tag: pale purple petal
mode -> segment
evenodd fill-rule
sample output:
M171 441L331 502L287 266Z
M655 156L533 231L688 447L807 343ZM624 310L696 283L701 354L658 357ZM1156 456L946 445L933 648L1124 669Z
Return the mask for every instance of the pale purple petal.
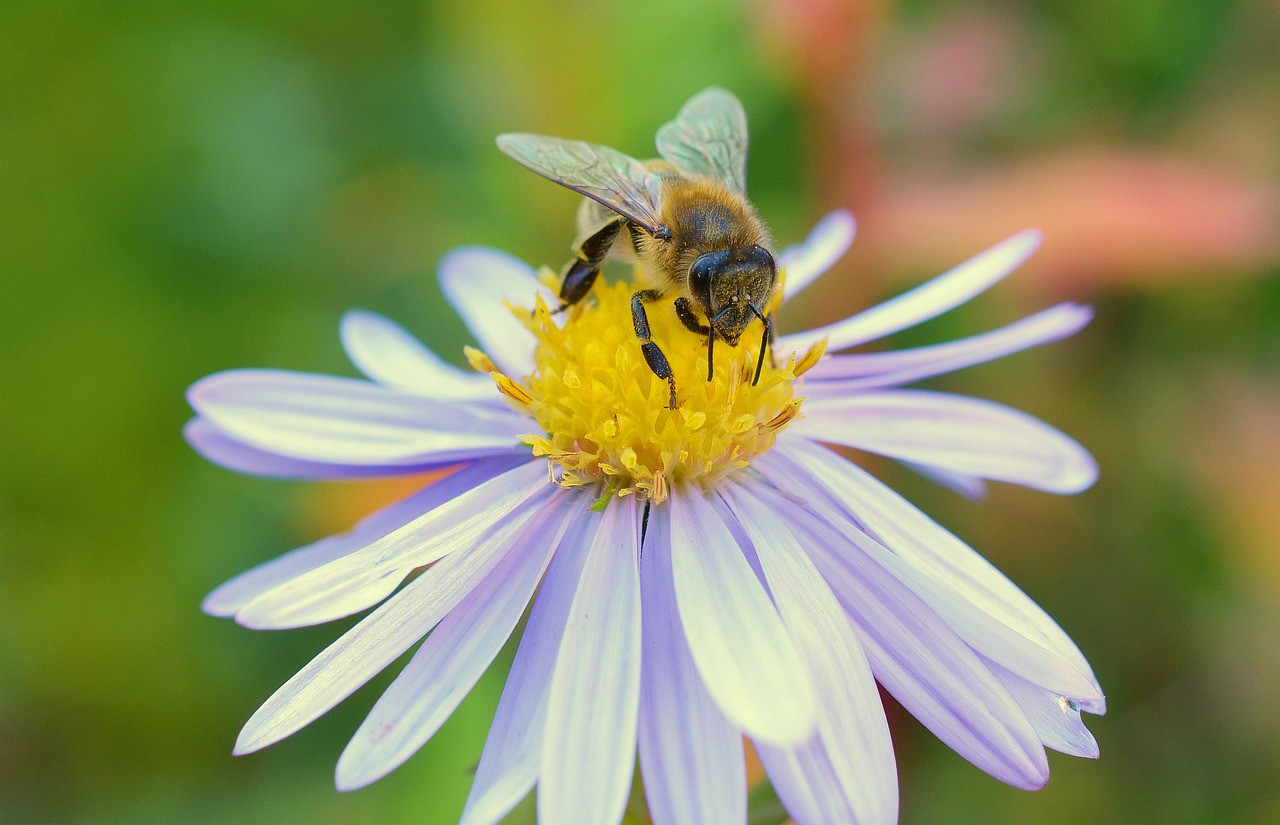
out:
M531 311L535 307L536 296L541 294L549 307L556 307L559 302L553 293L538 281L532 268L523 262L505 253L485 247L465 247L450 252L441 261L439 273L442 288L476 338L481 349L508 375L523 376L533 372L533 354L536 343L534 336L517 321L508 304Z
M934 482L972 500L979 501L986 497L988 490L985 480L929 465L924 465L912 462L901 462L907 467Z
M402 462L423 463L429 460L460 460L509 449L517 434L527 427L527 420L511 411L461 406L414 396L359 380L272 370L238 370L211 375L191 387L188 397L193 409L223 432L252 447L290 457L320 462L376 465Z
M232 617L251 600L287 581L361 548L401 527L453 498L512 469L528 460L524 458L489 459L476 462L432 483L405 499L374 513L362 520L349 532L324 538L250 569L226 582L208 595L201 606L205 612L217 616Z
M1022 708L1045 746L1069 755L1088 758L1098 758L1100 754L1098 744L1081 719L1080 708L1074 701L1032 683L994 662L986 661L992 673L1002 681L1006 688Z
M433 398L500 402L500 397L490 377L470 371L465 371L443 361L400 326L382 316L367 311L353 310L345 314L341 323L341 336L344 348L355 366L371 379L392 388Z
M823 738L816 734L802 745L784 748L757 741L756 748L771 783L795 825L863 825L882 822L893 823L894 819L863 819L856 813L845 786L832 764Z
M792 461L799 467L796 477L809 478L827 490L843 515L908 563L915 574L903 580L948 621L970 647L1029 679L1082 702L1102 700L1102 693L1088 665L1072 641L1040 607L991 564L896 493L853 464L806 439L784 436L764 459L777 461L777 472L783 473Z
M988 333L941 344L891 352L839 355L823 359L806 374L806 391L825 393L850 393L871 388L901 385L993 360L1030 348L1066 338L1081 330L1093 317L1092 307L1063 303Z
M814 686L775 608L726 526L696 489L674 493L665 507L654 508L649 520L670 518L672 563L679 614L692 657L711 695L728 718L757 739L788 745L808 740L816 723Z
M827 583L794 536L792 523L800 507L759 484L747 487L735 485L725 490L727 502L751 538L770 592L784 623L813 680L818 696L817 730L835 778L857 823L892 823L897 821L898 799L894 754L887 723L872 673L852 625Z
M328 711L405 652L468 595L509 552L519 550L523 536L544 502L532 502L522 511L500 520L487 534L464 550L449 556L427 570L329 646L272 695L247 722L236 743L235 754L252 752L285 738Z
M839 444L971 476L1015 483L1051 492L1075 493L1090 487L1097 478L1097 465L1085 449L1061 432L1027 414L987 400L923 390L892 390L841 397L813 397L804 405L805 416L792 425L793 432L826 442Z
M601 519L579 583L551 680L540 764L540 776L537 803L539 821L546 823L579 823L583 825L616 825L623 815L634 771L641 663L641 598L638 565L641 511L645 503L630 498L612 500L602 515L583 513L580 518Z
M439 729L474 686L514 630L570 519L579 515L580 501L566 502L566 493L559 493L520 536L518 552L509 553L433 630L408 664L379 699L345 749L336 768L336 787L344 791L362 787L384 776L419 750Z
M364 547L299 576L255 598L237 613L238 623L263 630L296 627L328 621L363 610L388 596L411 571L458 551L470 548L494 525L531 500L544 500L550 491L545 478L545 462L536 459L453 498L438 507Z
M551 677L577 587L596 527L593 520L576 518L561 541L548 568L527 622L491 726L460 825L496 825L532 788L537 778Z
M892 573L906 564L877 543L849 526L840 532L818 517L801 512L791 514L790 525L854 622L876 678L912 715L966 759L998 779L1022 788L1038 788L1048 779L1048 767L1039 738L1018 705L984 663L936 612ZM771 462L766 472L771 481L786 485L789 493L816 501L818 497L777 462Z
M784 301L791 299L828 270L849 248L855 236L856 224L854 217L848 210L840 209L828 214L817 223L803 242L783 249L778 256L778 266L786 271Z
M699 676L680 625L671 568L669 521L651 516L640 560L643 622L643 660L639 722L638 751L650 817L654 825L702 825L706 823L745 823L747 815L743 744L740 731L725 718Z
M826 337L829 352L834 352L877 339L928 320L966 302L1004 278L1024 262L1039 245L1041 238L1039 231L1027 230L1008 239L926 283L842 321L813 330L779 337L777 344L777 352L803 351Z
M442 467L466 459L442 460L437 456L430 456L422 459L374 465L319 462L287 457L246 445L222 432L210 422L196 417L184 426L183 436L193 448L208 460L234 471L259 476L290 479L331 480L370 478L419 473ZM520 450L527 455L520 445L512 443L511 453Z

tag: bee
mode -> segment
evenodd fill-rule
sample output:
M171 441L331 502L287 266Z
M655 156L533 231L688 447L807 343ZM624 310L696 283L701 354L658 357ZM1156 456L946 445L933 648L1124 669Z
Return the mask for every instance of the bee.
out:
M746 198L747 121L742 105L730 92L712 86L690 99L673 120L660 127L654 140L661 159L642 162L610 147L523 132L498 135L497 146L515 161L550 180L585 196L578 214L578 236L562 275L559 312L579 302L588 294L608 255L639 264L639 288L631 298L632 322L647 365L670 386L669 408L677 408L675 380L668 360L651 335L646 305L673 296L676 315L688 330L706 339L709 382L714 374L714 348L717 338L735 346L754 320L764 325L753 385L759 382L766 350L773 340L773 323L767 309L779 279L769 233Z

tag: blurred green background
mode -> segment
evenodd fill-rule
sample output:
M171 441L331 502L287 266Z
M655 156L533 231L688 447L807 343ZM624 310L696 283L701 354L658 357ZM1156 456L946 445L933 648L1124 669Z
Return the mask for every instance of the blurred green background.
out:
M243 478L205 463L181 442L185 386L213 370L256 365L353 375L338 346L337 321L349 306L386 312L455 360L466 337L435 284L435 260L454 245L483 242L556 267L565 259L575 199L501 157L491 140L501 130L540 131L593 140L645 157L654 131L693 92L717 82L740 95L752 120L751 194L781 243L797 241L826 209L852 206L861 222L853 253L782 321L793 328L845 314L909 286L1026 226L1042 226L1048 241L1021 273L978 302L897 340L914 344L987 329L1063 298L1095 303L1099 318L1077 339L937 381L1038 413L1095 451L1104 473L1095 489L1068 499L1000 486L976 505L887 466L876 469L993 560L1057 618L1091 659L1110 697L1110 716L1089 719L1104 754L1097 763L1052 755L1053 781L1036 795L1006 788L957 758L900 711L893 714L906 823L1270 823L1280 821L1280 63L1280 6L1273 0L1079 0L936 2L925 0L663 0L645 4L474 2L5 2L0 10L0 604L0 814L2 822L456 822L506 667L497 667L427 748L383 782L346 796L332 790L332 767L385 677L292 739L248 758L229 755L236 732L253 709L341 628L258 634L200 614L200 597L233 573L351 522L407 488L393 484L308 485Z

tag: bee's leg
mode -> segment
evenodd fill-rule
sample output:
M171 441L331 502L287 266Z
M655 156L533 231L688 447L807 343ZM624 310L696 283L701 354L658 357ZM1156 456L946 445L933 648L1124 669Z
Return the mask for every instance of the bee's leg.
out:
M679 319L688 330L696 334L705 336L709 334L711 330L709 326L702 324L694 312L690 303L687 298L681 297L674 302L674 307Z
M713 380L714 372L714 328L709 325L702 324L693 310L687 298L681 297L674 302L674 306L679 319L687 329L696 334L707 336L708 354L708 381Z
M756 386L761 376L766 350L771 349L774 341L774 334L771 316L765 316L753 305L749 304L750 309L764 324L756 370L751 386Z
M669 362L658 346L652 341L651 332L644 304L661 298L662 294L659 290L649 289L634 293L631 300L634 331L641 344L643 354L648 365L656 376L668 382L670 394L668 408L677 409L675 382Z
M575 260L569 263L564 271L559 295L561 304L555 311L560 312L582 300L589 292L609 251L625 223L624 219L616 217L590 229L574 247Z

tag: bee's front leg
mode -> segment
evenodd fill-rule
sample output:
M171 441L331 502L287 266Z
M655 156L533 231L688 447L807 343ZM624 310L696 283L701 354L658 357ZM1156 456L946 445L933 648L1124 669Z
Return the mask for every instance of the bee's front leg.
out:
M760 350L754 376L752 382L752 386L756 386L760 379L764 362L765 361L766 351L772 352L774 339L774 327L772 321L772 316L762 316L761 320L764 326L764 330L761 337ZM776 365L775 361L771 359L771 365Z
M644 304L662 298L660 290L648 289L634 293L631 300L633 323L636 336L640 341L646 362L656 376L667 381L669 386L669 409L677 409L675 384L672 370L666 356L652 340L650 327Z
M589 292L611 247L619 235L626 221L618 216L613 216L604 222L588 229L574 247L575 260L569 262L564 271L559 295L561 303L555 312L561 312L583 299Z
M752 386L756 386L761 376L763 365L767 351L772 351L775 335L771 315L765 315L753 304L747 304L751 310L762 323L764 328L762 333L759 353ZM776 366L776 362L771 359L771 364Z
M708 351L708 372L707 381L712 381L714 377L714 342L715 338L714 327L710 325L703 325L694 312L688 298L682 297L673 302L677 316L684 326L695 334L706 336Z

